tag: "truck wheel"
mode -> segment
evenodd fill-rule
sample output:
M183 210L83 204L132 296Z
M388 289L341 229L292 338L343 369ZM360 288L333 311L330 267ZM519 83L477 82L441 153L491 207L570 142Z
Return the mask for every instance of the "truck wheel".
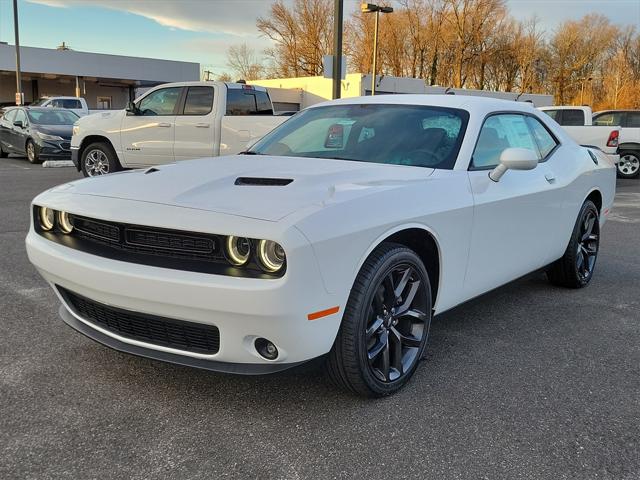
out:
M97 142L91 144L84 149L81 158L81 168L82 172L85 177L91 177L103 175L121 170L122 168L113 149L109 144L102 142Z
M618 176L622 178L633 178L637 177L640 173L640 152L636 151L620 151L620 160L617 167Z
M41 163L35 144L32 139L28 139L26 145L26 150L27 158L31 164L37 164Z

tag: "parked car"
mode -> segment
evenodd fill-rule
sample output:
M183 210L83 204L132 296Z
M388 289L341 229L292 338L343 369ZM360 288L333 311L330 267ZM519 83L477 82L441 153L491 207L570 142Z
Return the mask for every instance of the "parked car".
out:
M606 111L596 112L593 117L593 124L601 126L619 125L622 127L620 135L619 147L620 161L618 164L618 171L620 176L624 178L634 178L640 176L640 110L610 110Z
M80 97L62 96L58 96L54 97L44 97L33 103L32 106L48 107L53 108L60 108L72 111L81 117L89 114L90 112L86 100Z
M634 178L640 174L640 110L613 110L598 112L593 114L590 107L557 106L539 108L549 115L567 130L572 137L581 144L588 143L598 146L606 152L610 153L606 148L602 148L602 141L608 129L616 128L617 134L611 129L606 145L612 147L617 144L617 153L621 157L617 163L619 176L623 178ZM597 126L601 130L574 128L578 126L592 126Z
M72 143L72 157L78 169L86 176L102 175L126 168L135 168L159 165L181 160L238 153L289 117L273 116L273 107L266 88L241 84L214 82L184 82L165 84L148 91L126 110L99 114L82 118L74 128Z
M329 375L347 390L372 397L394 393L408 381L424 355L431 317L537 269L545 269L551 282L569 288L585 287L593 277L601 232L615 195L615 167L601 151L578 146L563 129L529 104L478 97L405 95L350 98L316 105L299 113L257 142L243 155L195 160L68 183L40 194L33 202L31 227L26 240L29 258L60 297L62 319L78 331L112 348L151 358L225 372L258 374L279 371L324 355Z
M592 112L590 107L562 106L553 106L551 107L539 107L539 109L551 117L579 144L585 146L593 146L598 148L608 155L613 162L618 165L620 158L618 151L621 128L615 125L609 126L592 126Z
M45 159L70 159L71 155L70 148L70 142L73 125L79 118L76 114L68 110L33 107L20 107L6 108L0 120L0 157L5 157L12 153L26 156L31 163L39 163Z

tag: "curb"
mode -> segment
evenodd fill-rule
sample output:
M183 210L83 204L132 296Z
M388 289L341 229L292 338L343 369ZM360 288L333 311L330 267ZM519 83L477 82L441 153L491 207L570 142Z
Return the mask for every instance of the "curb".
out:
M68 160L63 160L53 161L49 160L51 161L46 161L42 163L42 167L45 168L49 168L68 167L73 167L74 165L72 161Z

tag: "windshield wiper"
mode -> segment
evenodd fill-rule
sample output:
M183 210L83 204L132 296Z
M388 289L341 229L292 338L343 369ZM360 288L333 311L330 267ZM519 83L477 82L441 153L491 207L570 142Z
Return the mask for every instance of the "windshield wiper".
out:
M242 151L237 154L239 155L263 155L263 154L258 152L247 150L246 151Z

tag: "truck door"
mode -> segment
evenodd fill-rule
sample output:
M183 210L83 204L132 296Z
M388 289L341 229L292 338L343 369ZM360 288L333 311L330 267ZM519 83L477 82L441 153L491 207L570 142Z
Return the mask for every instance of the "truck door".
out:
M170 163L174 161L173 145L174 141L176 115L183 87L168 87L152 91L138 102L136 114L128 113L124 118L121 129L121 140L126 166L143 166Z
M182 160L215 156L217 152L215 146L215 136L216 130L214 124L215 120L214 103L214 86L188 86L186 90L183 103L175 119L174 155L176 160Z

